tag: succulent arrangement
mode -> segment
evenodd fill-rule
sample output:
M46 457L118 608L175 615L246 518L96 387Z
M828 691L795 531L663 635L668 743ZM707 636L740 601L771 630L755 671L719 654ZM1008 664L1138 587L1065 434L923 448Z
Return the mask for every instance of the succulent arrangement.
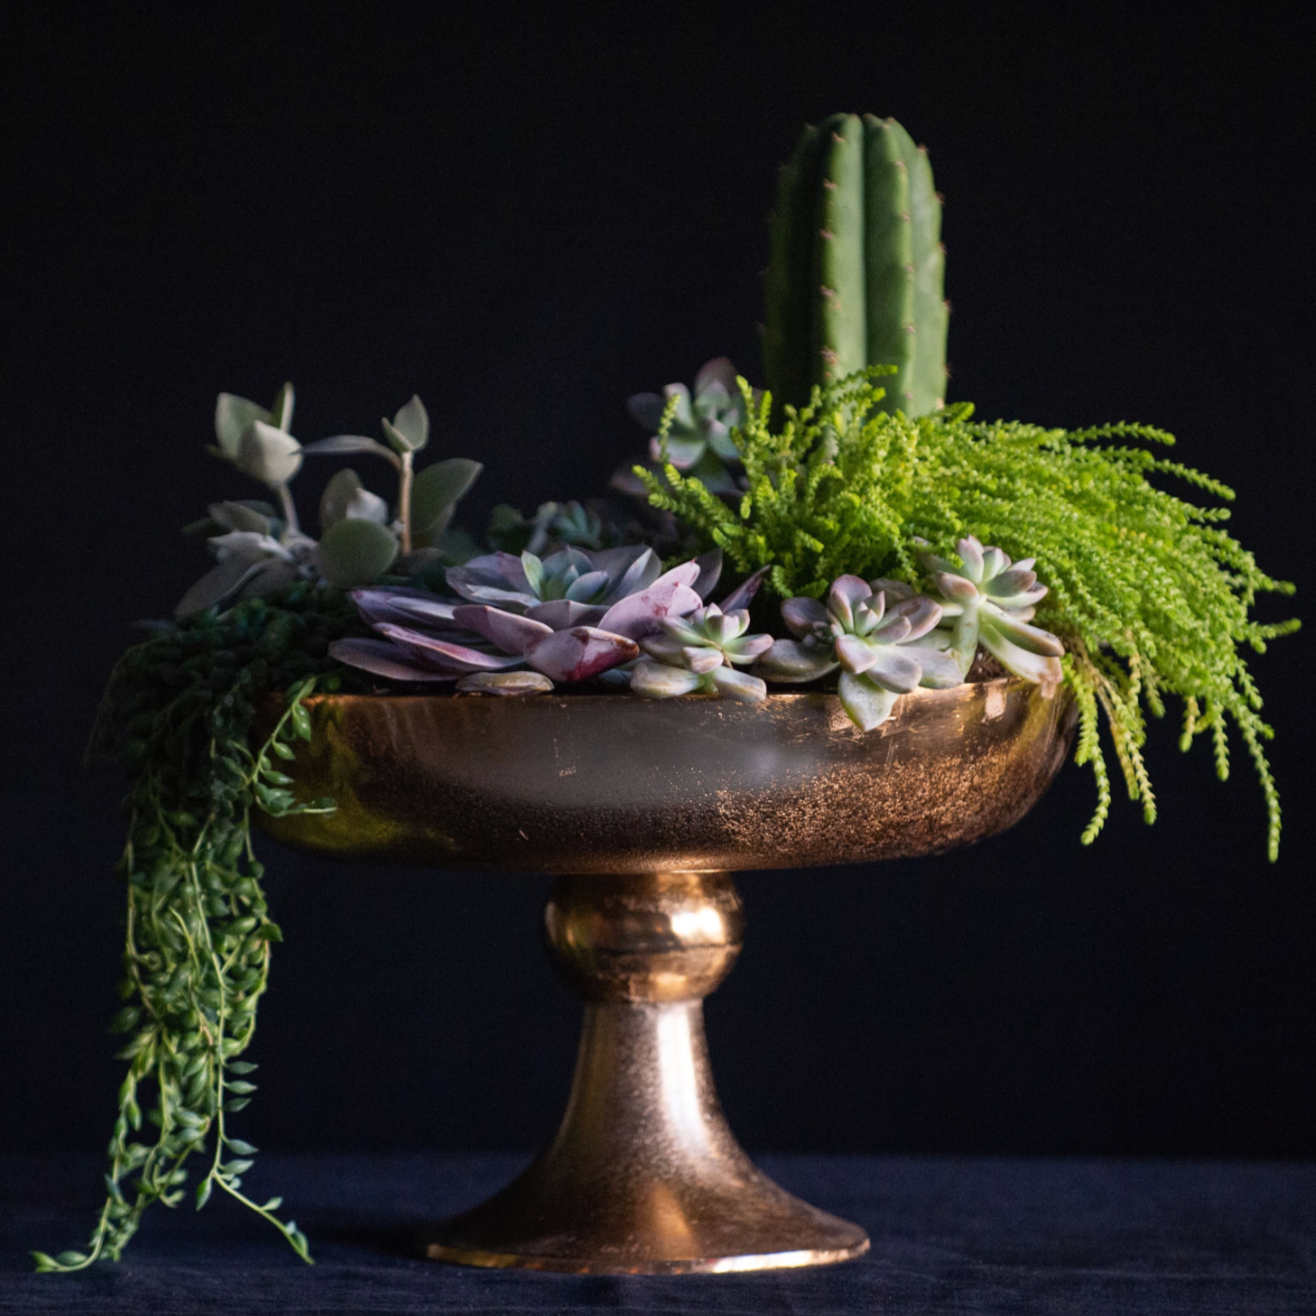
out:
M1076 431L974 419L971 405L945 402L947 315L939 203L926 154L895 121L840 114L806 131L783 174L771 233L762 393L718 357L685 385L631 398L629 411L651 436L647 458L613 477L612 488L642 500L629 518L598 502L544 502L532 516L496 506L483 547L451 523L482 467L463 457L417 466L429 439L429 416L417 396L381 423L382 440L346 433L303 445L292 435L293 387L285 384L269 409L227 392L215 406L216 454L265 487L271 500L217 501L189 530L206 538L216 563L114 671L93 743L129 767L128 840L119 869L129 892L120 1056L128 1066L109 1152L107 1200L87 1250L37 1256L38 1269L64 1271L119 1257L151 1202L180 1203L191 1156L210 1155L195 1191L198 1207L218 1188L263 1214L308 1261L305 1236L240 1188L255 1151L228 1124L254 1092L247 1049L278 929L271 919L249 833L253 811L332 810L333 801L297 801L280 766L312 728L302 703L313 690L424 691L452 697L624 692L640 698L721 697L761 703L772 685L834 692L860 735L875 732L903 700L1002 670L1078 707L1077 761L1093 767L1099 800L1085 843L1099 832L1112 798L1098 720L1102 713L1129 793L1151 822L1156 805L1140 749L1170 695L1183 701L1182 747L1209 731L1221 777L1228 773L1228 727L1235 726L1255 763L1268 805L1270 857L1279 848L1280 804L1262 744L1272 735L1244 655L1299 625L1254 620L1259 595L1290 592L1220 527L1228 512L1183 501L1151 481L1175 478L1227 502L1225 486L1148 449L1174 440L1150 426L1121 424ZM319 500L319 541L301 530L290 487L307 458L361 455L386 461L398 481L391 504L348 468L329 477ZM257 700L281 689L286 709L270 735L252 742ZM713 603L725 575L735 587Z

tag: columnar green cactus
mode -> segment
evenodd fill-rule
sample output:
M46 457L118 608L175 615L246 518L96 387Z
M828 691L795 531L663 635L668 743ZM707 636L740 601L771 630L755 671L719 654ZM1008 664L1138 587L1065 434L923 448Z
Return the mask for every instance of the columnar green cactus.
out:
M766 381L777 403L805 404L814 384L826 385L873 364L896 367L887 385L886 407L915 417L941 409L945 395L945 354L949 307L943 296L944 250L940 242L941 206L926 153L895 120L840 114L806 130L782 174L770 238L764 353Z

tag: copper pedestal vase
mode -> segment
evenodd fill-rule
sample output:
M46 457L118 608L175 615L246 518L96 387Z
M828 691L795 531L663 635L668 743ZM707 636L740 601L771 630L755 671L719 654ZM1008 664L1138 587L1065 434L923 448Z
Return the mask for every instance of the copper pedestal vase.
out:
M859 734L832 695L778 695L755 707L704 698L648 701L625 695L500 699L415 696L327 696L309 701L316 734L295 765L296 790L305 797L333 796L336 813L266 821L272 835L299 848L374 861L559 874L545 909L545 935L556 965L586 1004L571 1098L554 1142L519 1178L477 1208L434 1226L423 1240L428 1257L465 1264L596 1273L710 1272L824 1264L861 1255L870 1245L864 1230L795 1199L757 1170L735 1140L716 1098L703 1026L702 999L729 973L742 943L744 920L730 871L852 862L920 854L965 844L1009 827L1036 802L1060 766L1072 736L1075 712L1063 693L1048 699L1025 681L1002 679L910 695L878 732Z

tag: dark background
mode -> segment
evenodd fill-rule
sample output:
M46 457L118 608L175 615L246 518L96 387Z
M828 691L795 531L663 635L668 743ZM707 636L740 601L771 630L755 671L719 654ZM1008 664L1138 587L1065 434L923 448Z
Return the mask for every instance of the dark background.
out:
M945 202L954 398L976 400L981 413L1066 425L1139 418L1180 434L1179 456L1239 489L1234 532L1309 605L1313 383L1311 16L1247 6L1212 24L1106 4L1057 20L1050 6L798 5L787 7L288 7L7 7L4 20L3 432L6 601L0 935L0 1150L97 1149L108 1135L118 1071L106 1033L119 947L117 779L83 774L79 754L100 687L135 618L164 615L206 562L177 531L212 499L256 492L204 454L218 389L268 400L285 376L298 384L297 435L366 430L418 390L434 418L434 449L487 463L467 520L478 529L493 502L589 495L644 439L622 410L627 394L685 378L719 352L757 376L761 270L775 170L803 123L841 108L896 115L930 151ZM877 867L744 876L752 933L739 968L708 1005L716 1072L734 1125L751 1148L1306 1157L1316 1153L1313 938L1310 651L1299 636L1254 663L1279 735L1273 758L1288 812L1282 860L1266 864L1264 804L1240 746L1232 782L1216 783L1208 749L1180 758L1172 726L1155 729L1149 753L1163 817L1151 830L1120 800L1097 846L1077 844L1094 797L1086 772L1068 768L1041 807L1009 834L956 855ZM239 1132L271 1148L532 1147L550 1132L566 1093L578 1014L538 949L543 879L355 869L271 852L273 900L285 932L255 1049L264 1083ZM308 517L325 465L297 485Z

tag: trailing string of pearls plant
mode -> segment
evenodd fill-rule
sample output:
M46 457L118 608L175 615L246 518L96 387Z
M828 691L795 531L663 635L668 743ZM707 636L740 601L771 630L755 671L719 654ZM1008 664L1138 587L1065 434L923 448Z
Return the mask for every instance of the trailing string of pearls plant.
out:
M445 535L455 506L479 473L479 464L451 458L414 473L413 457L428 441L428 416L417 397L383 425L391 448L359 436L338 436L304 448L290 435L294 390L286 384L269 411L243 398L221 393L216 405L216 453L269 488L278 505L257 501L218 502L188 531L206 534L217 563L179 601L176 620L127 652L114 667L89 752L118 757L129 772L126 845L116 870L128 893L121 1007L111 1026L127 1040L117 1056L128 1063L108 1152L107 1197L86 1249L34 1254L38 1271L78 1271L102 1257L117 1261L152 1201L175 1207L184 1199L190 1159L209 1151L209 1161L193 1191L199 1209L218 1187L269 1220L309 1262L307 1239L294 1221L279 1219L280 1198L257 1203L241 1191L256 1148L231 1133L228 1119L252 1100L254 1063L242 1059L255 1033L257 1003L267 988L271 945L282 937L270 914L251 837L252 815L332 811L332 800L295 801L281 763L294 759L293 743L312 734L304 699L355 682L329 654L329 644L362 630L344 587L372 582L401 559L417 581L461 551L461 539ZM321 541L302 532L289 486L307 452L384 454L400 475L397 517L347 469L330 479L320 503ZM285 691L282 712L258 745L251 741L263 698Z
M860 733L880 727L912 692L1010 673L1078 703L1077 760L1095 771L1099 801L1083 842L1099 832L1112 800L1098 722L1103 714L1129 794L1153 822L1156 804L1142 754L1149 714L1162 716L1167 695L1183 700L1182 747L1209 731L1220 776L1228 775L1228 724L1236 726L1259 773L1269 812L1268 853L1277 855L1281 819L1258 691L1243 655L1298 627L1252 618L1260 594L1291 593L1220 527L1229 513L1179 500L1154 482L1172 477L1227 501L1226 487L1149 449L1174 440L1152 426L1121 424L1076 431L974 419L970 404L946 404L940 207L926 155L895 121L840 115L806 131L781 180L768 276L767 391L754 391L723 357L706 364L693 383L631 398L630 411L651 436L647 461L614 474L612 488L636 505L544 503L532 517L495 507L483 547L450 523L482 467L462 457L419 466L430 422L418 397L381 422L383 440L343 433L304 446L292 435L293 387L285 384L270 409L227 392L216 402L215 453L267 487L270 499L219 501L187 530L208 540L215 562L146 641L129 650L113 671L91 746L127 766L127 842L118 869L128 895L119 1055L128 1065L109 1148L105 1203L85 1250L34 1254L40 1271L69 1271L121 1256L148 1205L184 1202L194 1156L204 1165L191 1194L200 1208L218 1188L264 1216L308 1262L308 1240L275 1197L259 1203L242 1190L256 1150L230 1128L255 1089L247 1059L279 926L272 921L250 835L254 815L332 811L333 800L299 798L287 767L313 729L304 702L318 692L450 691L526 698L559 689L667 698L701 694L758 704L772 682L835 693ZM329 478L319 503L319 541L302 530L289 485L309 456L379 458L398 479L391 504L347 468Z

